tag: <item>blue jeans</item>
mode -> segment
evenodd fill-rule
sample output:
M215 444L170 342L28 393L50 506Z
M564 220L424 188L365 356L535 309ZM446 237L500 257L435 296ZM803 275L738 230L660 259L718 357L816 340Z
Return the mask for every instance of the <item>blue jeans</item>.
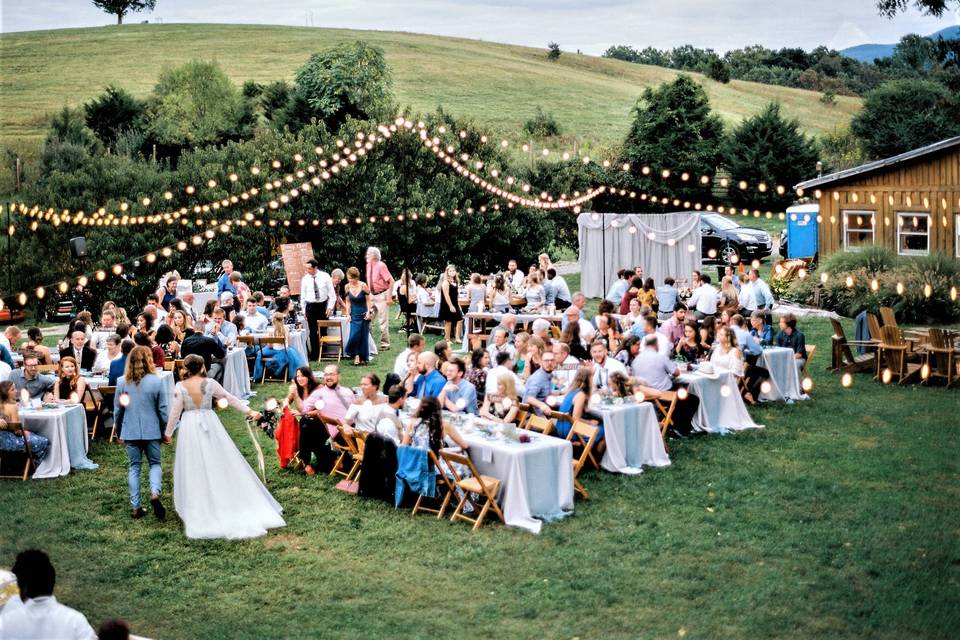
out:
M131 504L134 509L141 507L140 491L141 457L145 454L149 464L149 478L151 495L160 495L162 474L160 462L161 454L161 440L140 440L138 441L126 441L129 468L128 477Z

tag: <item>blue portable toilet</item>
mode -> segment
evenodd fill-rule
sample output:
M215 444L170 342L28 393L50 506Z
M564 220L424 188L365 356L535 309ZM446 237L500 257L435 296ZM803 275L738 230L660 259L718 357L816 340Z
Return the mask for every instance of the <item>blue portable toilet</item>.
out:
M817 219L819 208L819 204L804 204L789 207L786 211L787 229L787 259L813 258L818 252L819 225Z

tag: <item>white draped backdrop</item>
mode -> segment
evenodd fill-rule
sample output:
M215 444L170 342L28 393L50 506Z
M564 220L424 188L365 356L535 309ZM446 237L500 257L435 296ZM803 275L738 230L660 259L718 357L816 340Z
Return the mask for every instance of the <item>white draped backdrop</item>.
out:
M659 214L582 213L578 216L579 238L579 258L581 273L581 291L590 298L603 298L606 294L604 287L604 272L608 290L616 278L616 271L641 265L644 270L644 277L652 277L658 287L666 276L684 278L701 266L700 214L695 212L679 212Z

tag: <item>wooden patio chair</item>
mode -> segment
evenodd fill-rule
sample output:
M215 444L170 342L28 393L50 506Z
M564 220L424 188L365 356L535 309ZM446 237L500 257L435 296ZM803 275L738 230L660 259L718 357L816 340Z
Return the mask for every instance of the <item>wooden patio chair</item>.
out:
M559 340L561 337L561 331L560 327L555 324L551 324L550 329L552 338L555 340Z
M946 385L949 389L956 381L960 380L960 374L958 374L958 364L960 364L960 352L954 344L954 336L951 332L936 328L930 328L928 341L924 348L924 364L928 367L929 375L925 383L934 377L942 377L946 379Z
M517 428L525 428L526 423L533 413L531 406L527 403L520 402L518 405L518 412L516 418L516 422Z
M114 402L116 387L103 385L96 390L100 397L100 410L97 417L100 426L105 426L107 418L111 420L111 432L108 441L112 443L116 440L116 424L113 412Z
M531 414L526 423L524 428L530 431L535 431L543 434L544 435L550 435L554 430L554 423L549 418L535 414Z
M287 340L283 337L267 336L262 336L259 341L259 349L262 365L262 372L260 384L264 384L266 380L275 381L280 381L284 383L288 382L289 367L283 367L283 378L268 376L268 370L267 363L273 359L273 356L268 356L264 353L264 349L268 347L278 350L284 350L288 348Z
M489 338L489 334L477 333L470 333L470 345L471 349L482 348L486 348Z
M880 317L883 326L899 327L898 326L897 322L893 308L889 307L880 307Z
M599 466L593 456L592 452L599 436L599 428L581 421L577 421L573 423L567 439L579 446L581 451L579 457L575 456L572 460L575 491L585 499L589 499L589 493L579 480L578 476L588 459L599 469Z
M659 423L665 450L669 450L667 440L667 433L669 428L673 423L672 419L678 401L678 397L676 391L660 391L658 396L654 396L646 397L645 400L653 402L655 408L661 417Z
M18 451L0 451L0 479L19 479L25 482L30 476L31 472L36 466L28 439L29 432L24 430L21 423L17 422L7 422L5 426L0 427L0 431L7 431L11 433L22 440L22 449ZM4 462L9 458L20 458L25 457L22 468L18 461L12 464L14 469L22 469L15 474L3 473Z
M99 394L94 391L88 384L85 388L81 402L84 408L89 428L89 437L91 440L95 438L101 412L101 404L102 400Z
M330 441L333 449L338 455L328 475L332 477L337 475L346 479L351 479L352 466L349 472L344 470L347 456L354 457L357 453L356 443L352 435L346 433L338 420L320 413L320 418L324 425L334 426L338 431L342 443L333 437Z
M865 341L851 341L847 339L842 324L836 319L830 319L834 332L832 338L831 371L835 373L853 373L866 370L875 369L876 352L879 346L878 342L873 340ZM862 354L854 354L851 347L864 347L869 352Z
M884 363L894 376L897 376L899 384L903 384L913 374L919 371L920 364L910 362L911 351L910 345L903 337L899 329L894 326L882 326L881 331L881 352Z
M318 320L317 322L319 339L318 362L324 360L324 351L325 347L336 347L336 361L340 362L344 355L344 342L341 333L341 325L339 321L333 320ZM329 335L328 329L336 329L336 335ZM333 356L327 359L333 360Z
M494 477L480 474L468 456L445 449L441 449L440 454L441 458L445 461L453 477L453 485L461 490L463 494L451 518L452 522L462 520L472 523L474 532L480 527L491 509L503 523L505 519L497 499L501 485L501 481ZM475 513L479 512L475 519L462 512L468 500L472 504ZM465 478L461 477L457 469L457 465L463 465L469 469L471 476ZM471 495L478 495L476 501Z
M435 470L438 495L435 499L419 495L412 510L414 516L419 512L423 512L437 514L437 519L442 519L449 504L452 498L455 494L455 489L449 478L447 477L439 460L432 450L428 450L428 457ZM425 501L436 500L439 504L435 509L425 505Z
M809 368L810 363L816 351L816 345L806 344L805 347L805 351L806 357L802 366L799 373L801 377L806 376Z

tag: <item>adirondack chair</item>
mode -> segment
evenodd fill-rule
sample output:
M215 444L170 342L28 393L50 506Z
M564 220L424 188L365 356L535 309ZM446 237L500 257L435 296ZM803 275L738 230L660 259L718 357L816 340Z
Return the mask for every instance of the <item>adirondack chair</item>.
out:
M911 349L910 345L903 337L899 329L893 326L882 326L881 331L881 344L880 348L884 364L898 380L898 384L903 384L914 374L919 372L921 365L915 361L911 361L911 357L916 355Z
M927 382L934 377L942 377L946 379L948 388L960 379L957 368L960 361L960 350L954 345L954 335L950 332L941 329L930 328L928 342L925 346L925 356L924 363L929 369L929 374Z
M830 318L834 333L832 337L832 343L831 372L852 373L875 369L876 365L875 361L879 343L873 340L865 341L851 341L847 339L842 325L838 320ZM863 354L854 354L852 347L862 347L868 351Z

